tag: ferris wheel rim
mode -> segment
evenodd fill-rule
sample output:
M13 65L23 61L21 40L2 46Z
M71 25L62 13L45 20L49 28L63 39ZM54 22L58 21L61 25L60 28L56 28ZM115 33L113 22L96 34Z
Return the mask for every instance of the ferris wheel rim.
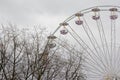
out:
M88 10L95 8L98 8L107 7L105 8L109 7L120 8L120 6L107 5L102 5L104 6L95 6L81 10L76 13L81 13L85 14L91 12L93 11L86 12L82 12ZM75 18L75 14L74 14L72 15L63 21L64 22L69 22L71 19L70 18L74 19L72 17L74 16ZM105 11L110 11L108 10L107 10ZM120 11L118 11L116 12L120 12ZM69 19L70 19L70 20L69 21Z
M102 7L107 8L120 8L120 6L108 5L102 5L100 6L94 6L89 8L83 9L79 11L74 14L73 14L69 17L65 19L62 23L66 23L75 18L76 17L75 14L78 13L86 14L92 12L91 9L98 8L104 8ZM57 29L58 31L61 26L60 24L54 31L51 35L54 35L57 31ZM110 11L108 9L106 10L102 9L104 10L99 10L102 11ZM87 12L83 12L85 11L87 11L85 10L91 10ZM117 11L115 12L119 12L120 14L120 10L119 10Z
M107 73L107 72L110 73L106 70L106 66L109 65L109 62L107 62L107 59L106 59L106 62L103 63L103 61L101 61L102 59L99 59L99 58L101 58L101 56L96 54L94 54L95 57L98 58L99 61L98 62L100 62L98 65L97 62L92 61L95 60L95 58L91 59L92 62L91 63L89 66L86 67L91 67L90 65L93 64L97 65L94 67L93 65L92 68L96 70L96 69L99 69L99 71L98 72L101 74L100 72L102 71L102 73L104 72ZM100 11L105 11L106 12L110 11L110 8L117 8L118 9L118 11L115 11L119 13L120 11L119 10L120 10L120 6L112 6L112 5L107 5L107 6L94 6L94 7L90 7L91 8L83 9L83 10L77 12L77 13L83 13L83 14L86 14L92 12L92 9L97 8L100 9ZM76 13L69 17L67 19L63 21L64 24L58 26L57 29L53 33L52 35L54 35L63 26L64 27L64 26L69 26L67 28L70 28L72 32L73 31L75 33L76 36L76 33L72 30L71 25L69 25L70 22L69 21L75 18L75 17L78 17L78 16L75 16ZM76 40L77 41L77 43L79 43L79 41L74 37L74 35L71 34L71 32L68 30L68 32L69 34L72 35L72 38L74 38L74 40ZM92 51L95 50L97 52L97 48L95 47L95 49L91 50L91 52L88 51L87 53L91 53L92 52L93 53L96 53ZM99 26L97 25L97 27L102 26L103 27L101 19L99 19L100 20L99 23L100 23ZM106 46L104 46L109 48L107 42L105 43ZM113 38L113 36L115 36L115 33L113 33L113 35L111 35L111 38ZM112 42L111 45L114 44L114 42L115 40L112 41L111 39ZM117 73L120 73L120 69L118 70ZM83 16L83 20L86 22L86 20L84 19L84 16ZM115 27L115 24L113 24L113 26L110 27ZM112 51L110 51L110 55L111 55ZM103 76L105 78L106 76L109 77L106 74L105 77ZM99 66L99 68L96 68L97 66ZM78 38L80 37L77 34ZM90 46L88 45L87 49ZM82 25L84 29L84 25ZM99 35L101 37L101 33ZM106 38L105 33L104 36ZM93 74L94 72L92 73L92 72L90 74ZM78 45L81 45L81 44L78 44ZM109 57L109 54L107 55ZM104 57L107 57L104 55ZM118 57L118 60L120 60ZM87 12L85 12L86 10ZM96 22L98 24L98 22ZM103 34L104 32L102 32ZM115 46L117 45L115 44ZM101 48L101 46L99 46ZM91 54L89 54L91 56ZM117 67L115 66L115 68ZM110 67L110 69L112 68ZM87 24L87 23L84 23ZM120 65L120 64L117 64ZM111 66L114 67L114 66ZM101 9L101 8L103 8ZM91 10L89 11L89 10ZM110 15L110 16L112 16ZM88 26L89 27L89 25ZM94 36L93 37L94 38ZM115 42L115 43L117 43ZM93 44L95 44L93 43ZM108 50L109 51L109 49ZM103 52L103 53L105 53ZM100 63L102 63L100 64ZM108 63L106 64L106 63ZM101 65L101 64L103 64ZM116 69L115 70L116 71ZM113 72L113 73L115 73ZM105 8L105 9L104 9ZM88 10L88 11L87 10ZM112 21L112 20L111 20ZM114 21L114 20L113 20ZM111 22L112 23L112 22ZM103 30L104 31L104 30ZM114 31L113 31L114 32ZM103 38L102 38L103 39ZM106 39L105 39L106 40ZM92 42L91 42L92 43ZM86 43L85 43L86 44ZM97 44L97 43L96 43ZM99 45L99 44L98 44ZM104 45L104 44L103 45ZM94 45L93 45L94 46ZM84 47L83 47L84 48ZM103 47L104 48L104 47ZM91 49L91 48L90 49ZM106 49L107 49L107 48ZM87 51L87 50L86 51ZM99 53L99 52L98 52ZM109 53L109 52L108 52ZM96 57L97 56L97 57ZM91 58L92 58L92 57ZM87 60L86 60L87 61ZM111 64L110 64L111 65ZM116 76L116 75L115 76Z

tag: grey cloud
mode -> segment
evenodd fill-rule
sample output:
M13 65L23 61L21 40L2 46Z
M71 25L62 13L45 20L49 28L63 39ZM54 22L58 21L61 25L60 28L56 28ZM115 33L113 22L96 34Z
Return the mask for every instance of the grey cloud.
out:
M0 17L3 17L9 20L11 20L22 23L35 23L35 22L38 16L39 19L39 16L43 15L46 16L44 15L55 16L53 15L58 16L67 15L69 16L78 11L82 9L83 9L93 6L107 4L111 4L118 5L120 4L119 0L105 0L107 1L103 0L0 0Z

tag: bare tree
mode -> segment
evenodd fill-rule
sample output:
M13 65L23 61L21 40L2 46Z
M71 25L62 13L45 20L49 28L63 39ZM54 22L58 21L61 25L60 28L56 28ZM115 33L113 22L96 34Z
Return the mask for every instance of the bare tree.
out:
M2 29L0 32L0 80L84 80L84 75L82 74L81 61L82 60L81 56L76 56L71 55L66 59L63 58L59 55L57 54L62 53L61 50L62 49L60 45L59 45L55 47L55 44L51 43L52 41L49 39L47 39L45 30L41 28L39 29L34 28L34 30L32 31L27 30L23 29L19 29L15 27L17 25L10 25L7 27L6 27L2 25ZM73 54L72 52L68 50L69 51L65 53ZM52 36L52 38L56 38L54 37ZM53 48L54 47L56 48ZM54 49L51 49L52 48Z

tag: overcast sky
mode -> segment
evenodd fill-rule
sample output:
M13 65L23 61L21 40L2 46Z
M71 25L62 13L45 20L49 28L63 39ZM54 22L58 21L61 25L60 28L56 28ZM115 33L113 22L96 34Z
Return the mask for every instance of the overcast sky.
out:
M12 22L13 23L20 25L37 25L39 24L43 26L48 27L52 29L58 26L60 22L61 22L76 12L77 12L83 9L94 6L99 5L115 5L119 6L120 4L120 0L0 0L0 23Z
M48 28L48 31L49 29L51 33L53 31L58 27L59 23L63 22L64 20L73 14L79 11L93 6L106 5L114 5L119 6L120 4L120 0L0 0L0 23L7 24L9 22L20 25L25 26L41 25Z

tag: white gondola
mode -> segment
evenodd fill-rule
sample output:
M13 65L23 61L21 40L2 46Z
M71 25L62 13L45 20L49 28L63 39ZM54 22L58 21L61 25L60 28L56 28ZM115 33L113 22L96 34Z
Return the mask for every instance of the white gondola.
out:
M74 22L78 25L82 25L83 23L83 21L81 20L77 20Z
M95 20L99 20L100 18L100 16L92 16L92 19Z
M50 43L48 44L49 48L53 48L57 46L56 45L55 43Z
M60 30L60 32L62 35L66 35L68 32L68 30L64 28L63 30Z
M112 15L111 14L110 19L115 20L118 18L118 15Z

